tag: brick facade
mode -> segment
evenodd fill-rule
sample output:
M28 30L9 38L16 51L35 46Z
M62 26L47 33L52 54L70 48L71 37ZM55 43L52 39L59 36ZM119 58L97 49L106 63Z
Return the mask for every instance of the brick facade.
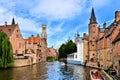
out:
M95 15L94 10L93 8L92 10L89 26L89 39L88 46L89 44L88 50L89 48L88 52L89 50L89 60L90 62L94 62L96 61L100 63L100 66L98 67L105 69L106 69L113 65L113 67L117 72L118 75L120 75L120 11L116 11L115 14L115 19L107 28L106 23L103 24L103 28L98 27L98 26ZM93 59L95 56L96 60Z
M51 48L47 48L47 56L57 57L58 53L58 49L53 48L55 47L49 47Z
M8 36L12 45L13 51L14 56L15 55L19 54L23 54L25 51L25 42L20 31L19 26L20 25L16 24L7 25L7 22L5 22L5 25L0 26L0 31L1 31L5 32Z
M38 36L33 36L33 35L30 37L26 39L25 40L25 48L26 54L36 54L36 62L45 61L46 61L46 57L47 51L46 53L47 47L47 38L46 29L46 25L42 25L42 32L41 36L37 35ZM27 51L32 50L29 52Z

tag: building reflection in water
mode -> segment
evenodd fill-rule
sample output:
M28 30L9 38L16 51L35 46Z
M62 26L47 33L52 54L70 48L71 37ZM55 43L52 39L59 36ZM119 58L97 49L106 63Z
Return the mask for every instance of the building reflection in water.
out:
M39 63L31 66L27 66L18 68L13 68L4 70L0 70L0 80L89 80L89 72L90 68L85 67L78 65L67 64L65 65L61 65L60 62L57 61L53 62Z

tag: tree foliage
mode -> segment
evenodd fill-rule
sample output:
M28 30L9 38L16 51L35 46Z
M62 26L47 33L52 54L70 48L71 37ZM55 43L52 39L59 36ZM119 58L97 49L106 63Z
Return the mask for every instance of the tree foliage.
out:
M9 40L9 38L6 33L2 32L0 32L0 68L5 68L14 66L13 65L13 55L12 46Z
M72 40L68 40L68 42L66 42L66 43L61 45L59 49L59 52L58 59L63 58L67 58L67 54L70 54L77 51L77 48L75 42L74 44Z

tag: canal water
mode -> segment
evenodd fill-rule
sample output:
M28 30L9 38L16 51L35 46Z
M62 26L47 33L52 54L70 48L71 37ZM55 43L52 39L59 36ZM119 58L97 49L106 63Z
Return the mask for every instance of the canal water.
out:
M5 70L0 70L0 80L90 80L89 73L90 68L81 66L79 65L70 65L72 64L61 65L60 62L57 61L53 62L40 63L30 66L23 67L17 68L13 68Z

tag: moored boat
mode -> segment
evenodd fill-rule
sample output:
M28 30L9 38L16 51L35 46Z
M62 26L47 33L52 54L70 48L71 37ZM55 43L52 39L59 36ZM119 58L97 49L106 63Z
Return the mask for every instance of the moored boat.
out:
M65 65L65 63L63 62L61 62L61 65Z
M99 70L95 69L91 69L93 70L90 70L90 76L91 80L105 80L102 76L102 74Z

